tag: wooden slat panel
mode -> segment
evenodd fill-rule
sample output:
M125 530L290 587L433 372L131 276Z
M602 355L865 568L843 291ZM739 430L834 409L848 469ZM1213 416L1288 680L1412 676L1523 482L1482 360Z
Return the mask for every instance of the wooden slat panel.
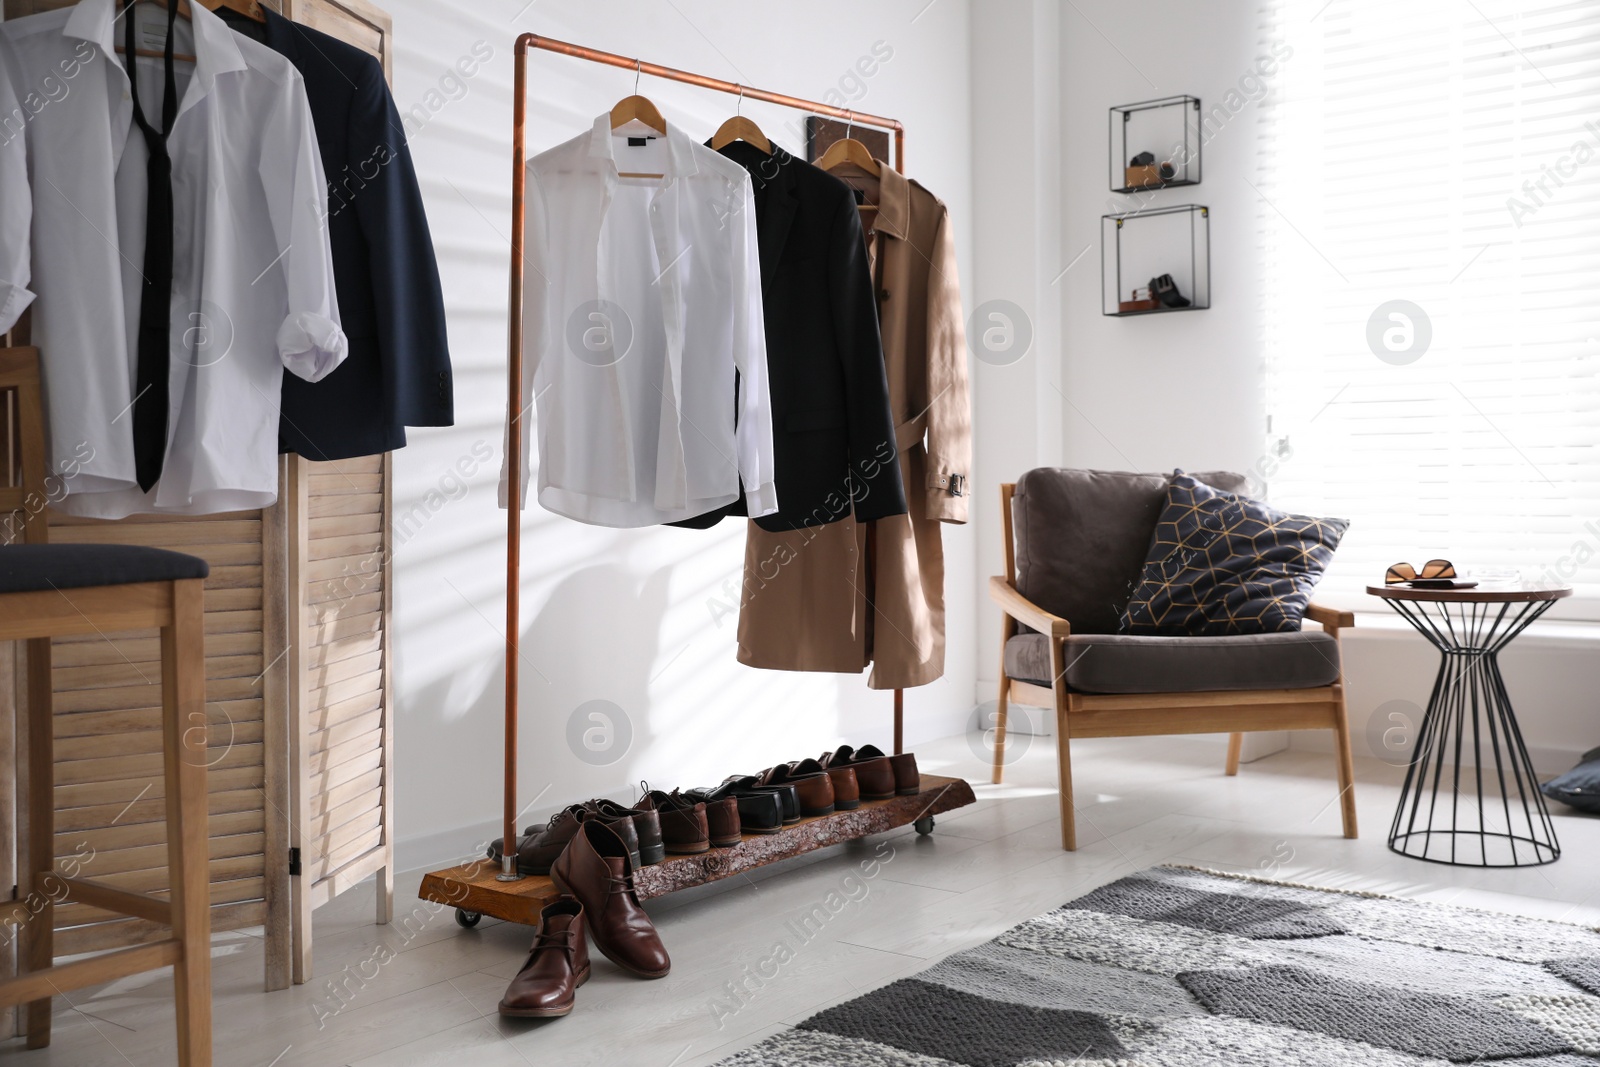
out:
M352 823L368 828L378 825L381 818L381 794L374 789L313 818L307 829L307 834L312 840L324 842L314 851L323 852L328 850L329 835Z
M307 627L307 648L333 644L352 636L382 633L384 616L377 608L380 596L369 597L365 596L354 598L343 606L344 610L330 611L317 617L314 623ZM370 599L370 604L359 603Z
M66 955L100 951L157 941L170 936L170 927L136 919L126 919L108 923L100 923L57 931L54 938L57 955ZM242 903L214 907L211 912L211 927L213 933L261 925L265 909L259 900Z
M326 476L336 474L356 476L382 473L385 455L380 454L368 456L326 461L307 462L306 466L309 477Z
M381 669L383 653L379 650L348 658L338 659L323 666L310 668L306 671L307 685L313 689L330 689L337 684L369 674L376 682L375 688L381 686ZM336 697L332 699L348 699Z
M368 557L380 554L383 547L383 534L377 530L372 532L313 540L308 544L307 559L313 561L342 556Z
M260 544L261 524L259 518L232 522L192 521L185 523L122 523L87 526L57 527L52 516L51 539L59 543L137 545L182 550L181 546L213 543Z
M309 733L306 744L307 750L313 755L345 744L362 737L371 738L383 725L383 713L381 709L375 709L325 730L319 730Z
M66 786L58 785L55 790L58 823L63 809L96 805L123 805L164 795L162 781L156 780L143 782L114 781L108 782L92 782ZM210 768L208 772L208 793L212 794L243 789L260 790L263 784L263 768L256 767Z
M304 661L306 666L314 669L378 651L382 648L382 637L375 627L372 632L342 638L324 645L316 646L308 651Z
M314 839L313 855L336 855L348 845L368 835L374 830L381 830L382 820L381 797L373 796L374 803L355 813L353 817Z
M161 753L163 749L162 730L156 729L115 734L89 735L67 739L58 738L55 747L58 763L116 757L122 755ZM262 743L263 722L229 723L208 715L207 732L207 762L219 759L221 752L229 746Z
M112 641L79 641L58 643L53 652L53 666L59 668L117 663L159 664L160 649L158 636L130 640L122 635L112 635ZM208 660L213 657L261 654L260 634L223 634L208 635L205 643Z
M213 905L249 901L260 901L264 895L265 878L248 878L213 883L210 887L209 897ZM55 906L60 927L80 927L85 925L119 921L124 916L102 909L92 908L82 904L69 903ZM169 895L164 889L150 894L159 898L165 898Z
M55 838L57 855L71 855L85 842L98 853L166 843L166 828L164 819L150 822L120 822L116 825L58 832ZM208 813L208 831L212 838L263 832L266 814L258 809L227 813Z
M57 712L97 711L160 706L160 688L158 684L151 684L64 691L56 695L56 708ZM247 676L208 680L206 687L207 702L259 697L258 683Z
M383 752L374 750L334 766L325 773L311 774L307 779L307 792L314 797L318 793L342 784L383 766Z
M360 493L376 495L382 491L382 473L373 473L345 473L313 474L308 477L308 491L311 497L345 494Z
M303 717L304 721L305 736L309 738L317 732L334 726L371 711L381 708L383 696L382 689L375 689L370 692L316 710Z
M82 667L58 667L52 672L55 691L59 693L71 690L148 685L156 686L159 694L160 667L158 662L141 664L121 661ZM254 679L259 676L263 667L261 654L231 657L207 656L205 661L207 681L240 678Z
M377 513L355 515L333 516L309 520L309 541L313 544L324 540L363 534L381 533L383 528L382 516Z
M98 828L111 828L150 823L164 823L166 815L164 793L153 787L141 796L141 789L134 789L119 803L96 805L58 810L55 821L58 833L82 832ZM208 793L208 812L211 817L262 810L263 804L262 792L258 789L217 790ZM58 850L57 855L66 854Z
M337 515L372 514L381 511L382 499L380 494L351 494L334 496L313 497L308 502L309 516L313 518Z
M346 864L351 862L382 845L382 828L378 827L367 832L360 837L331 854L313 859L306 867L306 876L313 882L333 873Z
M309 807L309 818L314 818L335 807L341 806L370 793L381 797L384 769L379 766L345 781L322 790L312 797Z
M370 753L381 751L381 732L375 730L319 752L305 752L305 765L311 774L322 774L353 760L357 760Z
M101 759L88 759L56 763L56 780L58 787L90 783L138 782L142 785L145 780L163 775L163 758L158 754L137 754ZM259 765L262 757L260 744L235 744L219 755L207 752L209 771L218 771Z

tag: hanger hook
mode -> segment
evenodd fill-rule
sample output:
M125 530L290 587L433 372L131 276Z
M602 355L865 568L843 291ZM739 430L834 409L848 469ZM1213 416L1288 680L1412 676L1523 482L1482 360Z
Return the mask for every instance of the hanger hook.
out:
M638 95L640 80L642 73L642 60L636 58L636 79L634 91L634 95Z
M744 95L744 89L741 83L738 87L738 102L736 110L736 115L742 116L742 103Z
M853 110L847 111L847 120L846 139L850 139L852 135L853 125Z

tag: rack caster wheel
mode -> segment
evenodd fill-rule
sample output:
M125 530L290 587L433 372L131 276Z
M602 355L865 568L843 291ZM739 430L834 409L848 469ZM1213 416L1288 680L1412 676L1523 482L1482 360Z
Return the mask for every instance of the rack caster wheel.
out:
M482 917L481 913L458 908L455 912L455 920L460 927L470 929L476 927L480 922Z
M913 825L917 833L922 836L927 836L932 834L935 824L934 817L929 815L916 820Z

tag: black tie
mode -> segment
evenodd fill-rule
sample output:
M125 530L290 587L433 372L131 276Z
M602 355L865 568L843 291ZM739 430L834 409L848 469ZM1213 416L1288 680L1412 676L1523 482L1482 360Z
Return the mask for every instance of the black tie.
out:
M125 29L125 52L134 117L144 136L148 151L146 242L141 293L133 422L133 437L136 478L141 489L148 492L162 475L169 417L170 313L174 255L172 169L167 143L177 112L173 40L178 1L168 0L165 51L165 90L160 131L148 123L139 100L136 67L134 0L124 7Z

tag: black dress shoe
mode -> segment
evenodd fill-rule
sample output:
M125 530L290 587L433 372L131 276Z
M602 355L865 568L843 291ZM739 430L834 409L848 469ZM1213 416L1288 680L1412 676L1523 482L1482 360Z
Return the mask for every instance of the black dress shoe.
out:
M734 775L725 780L724 785L732 785L737 792L747 792L764 791L775 793L780 799L782 811L782 822L786 825L797 823L801 817L801 803L797 786L792 783L769 785L762 784L757 775Z
M735 782L731 781L716 787L707 787L689 790L683 794L686 798L705 803L709 810L716 802L730 798L736 800L741 831L746 833L769 834L779 832L784 824L784 810L782 798L777 791L764 788L742 788Z

